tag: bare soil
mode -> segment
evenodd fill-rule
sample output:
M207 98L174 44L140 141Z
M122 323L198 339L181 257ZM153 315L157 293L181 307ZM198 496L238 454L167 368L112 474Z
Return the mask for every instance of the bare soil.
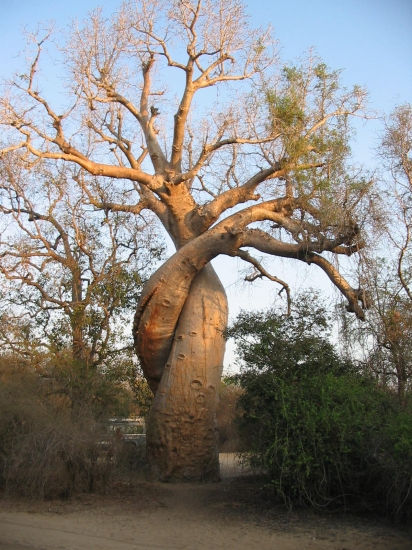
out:
M318 514L303 511L287 513L284 509L264 506L259 494L259 486L254 478L243 471L231 455L221 455L223 482L211 484L165 484L150 482L136 476L119 481L110 495L82 495L65 502L60 501L44 502L0 499L0 550L152 550L220 550L313 550L317 549L346 550L412 550L412 530L397 528L385 522L342 514Z

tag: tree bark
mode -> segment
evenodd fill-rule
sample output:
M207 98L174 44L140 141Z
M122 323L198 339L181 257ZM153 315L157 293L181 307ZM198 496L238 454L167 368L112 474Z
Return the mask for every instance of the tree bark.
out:
M224 331L227 325L227 301L224 289L210 264L209 264L197 274L192 283L186 300L179 316L169 354L164 367L149 416L147 430L147 455L154 478L164 480L219 480L219 473L216 421L216 409L218 401L218 392L222 370L225 345Z

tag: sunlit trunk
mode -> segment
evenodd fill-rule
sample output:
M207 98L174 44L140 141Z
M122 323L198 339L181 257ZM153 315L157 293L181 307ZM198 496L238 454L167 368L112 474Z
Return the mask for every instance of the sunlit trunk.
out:
M149 417L147 429L147 453L152 472L156 478L166 480L218 480L219 474L216 423L216 411L225 344L224 332L227 324L227 299L223 288L212 267L208 264L194 279L175 328L170 350L164 368ZM173 286L167 291L173 294Z

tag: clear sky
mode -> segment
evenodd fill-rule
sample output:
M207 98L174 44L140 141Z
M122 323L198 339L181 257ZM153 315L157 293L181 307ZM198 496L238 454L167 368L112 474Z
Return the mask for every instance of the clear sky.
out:
M253 25L265 26L270 24L279 43L282 61L293 62L311 48L333 69L343 69L343 81L348 86L358 84L369 89L371 107L381 114L388 113L398 104L412 101L412 0L250 0L246 3ZM54 21L57 27L66 26L72 18L83 19L90 10L102 4L107 15L119 6L119 0L18 0L0 0L1 11L0 26L0 78L10 76L18 68L16 56L24 48L23 29L33 30L37 23ZM218 270L227 288L232 314L236 314L240 308L260 308L271 303L277 292L273 284L258 283L253 290L236 286L235 266L232 260L225 259L217 263ZM374 159L374 152L381 130L380 121L371 121L360 126L356 158L370 166ZM287 273L294 287L306 286L308 280L315 284L329 284L312 271L294 265ZM280 265L275 275L284 276Z
M412 0L290 0L286 1L270 0L250 0L245 3L254 25L273 26L275 36L279 39L283 60L293 61L311 47L333 68L344 69L345 82L364 85L370 90L372 105L378 109L386 109L397 103L412 99ZM119 0L20 0L16 2L9 0L0 0L1 13L0 24L0 74L5 74L13 67L15 54L23 47L22 32L23 28L32 29L40 22L54 21L57 27L65 26L73 18L83 19L92 8L103 5L107 15L119 6Z
M412 0L293 0L284 1L272 0L248 0L246 4L254 24L264 26L268 24L272 25L281 46L285 59L293 60L309 47L313 47L332 67L345 69L349 80L364 84L372 91L377 103L403 101L412 93ZM73 0L69 1L55 0L0 0L2 18L0 19L1 69L2 74L15 53L21 47L21 32L23 28L34 28L37 22L55 21L58 26L65 26L73 17L82 19L93 8L102 5L108 14L121 3L117 0Z

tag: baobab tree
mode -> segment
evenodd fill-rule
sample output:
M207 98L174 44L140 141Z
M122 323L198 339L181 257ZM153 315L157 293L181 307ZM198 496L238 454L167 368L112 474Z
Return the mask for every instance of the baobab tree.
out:
M147 379L155 395L148 427L147 452L154 475L162 479L215 479L219 476L215 421L217 390L222 370L227 320L227 302L224 289L209 261L221 254L239 258L252 266L254 276L268 277L288 291L288 285L270 272L258 255L287 258L316 266L325 273L347 299L349 309L362 318L365 301L364 293L347 282L332 258L356 254L364 245L362 233L369 183L348 169L350 117L362 115L365 95L361 89L346 90L339 88L339 75L314 58L296 67L280 67L269 30L251 29L241 3L237 0L127 1L109 21L97 10L83 26L74 28L65 52L72 103L66 105L68 92L56 107L41 86L41 54L48 41L43 37L35 38L33 60L26 73L19 76L2 100L3 154L12 151L29 167L39 159L71 163L79 168L78 182L93 208L136 215L147 209L155 213L177 250L153 275L144 288L134 319L135 348ZM80 176L85 172L96 177L91 181Z

